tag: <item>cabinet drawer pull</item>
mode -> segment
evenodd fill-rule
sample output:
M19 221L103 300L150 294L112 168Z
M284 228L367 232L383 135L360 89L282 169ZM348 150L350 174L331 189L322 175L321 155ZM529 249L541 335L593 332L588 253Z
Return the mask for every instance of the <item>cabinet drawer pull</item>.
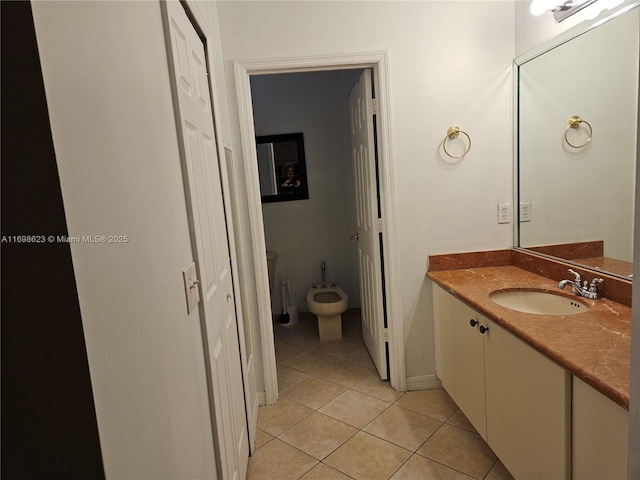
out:
M469 321L471 327L475 327L479 322L474 319L471 319L470 322Z
M482 324L479 328L481 334L485 334L489 329L489 328L483 325Z

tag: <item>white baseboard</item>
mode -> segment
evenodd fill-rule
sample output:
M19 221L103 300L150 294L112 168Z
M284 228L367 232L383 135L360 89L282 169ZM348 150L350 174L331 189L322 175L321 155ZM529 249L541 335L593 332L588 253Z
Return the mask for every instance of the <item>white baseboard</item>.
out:
M407 390L410 391L422 390L440 388L443 386L439 378L435 375L425 375L423 376L407 377Z

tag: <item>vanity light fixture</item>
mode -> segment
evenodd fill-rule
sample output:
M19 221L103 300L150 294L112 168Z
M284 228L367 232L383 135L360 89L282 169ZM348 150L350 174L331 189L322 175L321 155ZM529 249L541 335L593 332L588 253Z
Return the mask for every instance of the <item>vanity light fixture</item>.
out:
M558 23L570 16L596 1L597 0L533 0L530 7L531 13L536 16L539 16L548 11L553 12L555 18Z

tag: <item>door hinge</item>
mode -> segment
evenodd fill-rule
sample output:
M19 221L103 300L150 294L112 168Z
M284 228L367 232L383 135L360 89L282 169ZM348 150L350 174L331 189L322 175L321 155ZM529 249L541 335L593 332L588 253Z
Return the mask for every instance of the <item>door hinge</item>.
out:
M383 341L388 342L389 340L389 329L387 328L383 328Z
M377 113L377 100L376 98L372 98L370 102L370 106L371 114L376 115Z
M383 222L382 218L378 218L378 232L381 233L383 232Z

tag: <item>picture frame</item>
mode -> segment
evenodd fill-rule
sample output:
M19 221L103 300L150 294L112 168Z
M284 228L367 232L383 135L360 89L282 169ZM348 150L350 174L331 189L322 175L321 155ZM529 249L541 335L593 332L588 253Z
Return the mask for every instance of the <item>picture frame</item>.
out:
M262 203L268 203L298 200L304 200L309 198L303 132L262 136L256 136L256 145L258 161L258 166Z

